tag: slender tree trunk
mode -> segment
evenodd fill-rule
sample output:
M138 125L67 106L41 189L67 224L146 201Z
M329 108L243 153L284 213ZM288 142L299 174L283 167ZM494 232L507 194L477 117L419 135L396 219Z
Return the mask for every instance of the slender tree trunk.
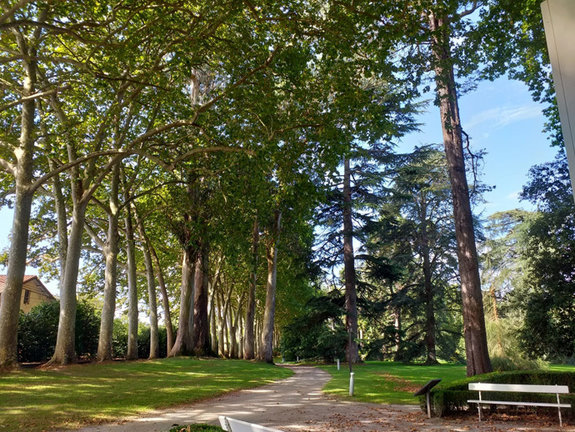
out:
M60 291L61 287L65 271L66 253L68 246L67 217L66 204L62 188L62 184L59 173L52 178L52 188L54 197L55 209L57 220L58 242L58 246L59 266L60 266L58 286ZM56 169L55 163L50 159L50 170L52 171Z
M277 244L279 239L279 235L281 227L281 212L276 210L274 216L273 226L267 246L266 254L268 269L268 275L266 287L266 299L264 315L264 319L259 359L269 363L273 363L273 341L275 314L276 291L277 275Z
M137 274L135 254L135 249L134 232L132 218L132 211L131 206L127 206L125 221L127 265L128 293L128 338L126 360L134 360L138 358L138 302L137 279Z
M394 326L395 332L395 348L394 361L403 361L402 333L402 327L401 310L398 306L393 309Z
M477 255L468 185L466 177L463 149L463 141L454 74L449 42L450 34L449 23L445 17L438 17L430 13L430 29L433 33L431 44L434 57L434 65L442 125L444 143L453 198L453 203L462 298L465 343L467 360L467 376L490 372L492 370L488 351Z
M216 308L216 287L214 283L210 304L210 312L209 316L210 324L210 345L212 353L218 353L218 344L217 331Z
M225 314L224 311L224 295L223 290L218 297L218 306L217 311L218 317L217 315L218 321L218 355L223 358L225 355L223 334Z
M119 165L116 165L112 172L112 176L110 196L110 203L108 217L108 230L106 242L103 249L105 260L105 272L104 303L102 311L99 338L97 356L98 361L112 360L112 346L114 318L116 303L117 275L117 265L119 234L118 233L118 211L119 205L118 201L119 177L120 172Z
M195 285L194 302L194 322L193 343L195 356L206 356L210 354L208 309L209 265L209 249L207 245L203 243L198 259L199 267L196 274L198 283Z
M254 221L252 236L252 264L251 277L248 296L248 300L246 309L245 326L244 349L244 359L250 360L255 358L255 351L254 346L255 342L254 327L256 300L256 295L259 251L259 226L257 216Z
M157 273L158 277L158 283L160 288L160 292L162 297L162 306L164 310L164 323L166 328L167 338L167 353L171 352L174 342L174 332L171 317L169 298L165 282L163 269L162 268L157 254L155 249L150 242L150 251L153 258L156 264L158 271Z
M67 259L65 267L65 273L60 296L60 311L56 345L54 353L48 365L64 365L76 362L75 341L75 326L77 302L76 293L77 282L82 246L82 236L84 231L86 204L85 200L78 201L74 199L74 203L71 228L68 243ZM77 184L73 186L77 188L76 196L81 196L81 186Z
M191 300L193 296L193 289L195 273L195 253L193 248L189 247L184 249L182 268L182 277L180 297L180 310L177 336L172 349L169 354L170 357L192 354L193 350L191 343L190 326L191 304Z
M157 301L155 280L153 264L150 251L149 240L142 222L136 211L135 215L139 232L140 234L146 272L146 276L148 291L148 302L150 317L150 350L149 359L159 358L159 335L158 324Z
M355 262L353 246L353 228L352 209L351 176L350 163L348 158L344 158L343 206L343 216L344 260L345 292L346 322L346 328L349 336L346 348L346 356L350 364L356 363L360 361L359 357L357 339L358 320L356 283Z
M17 350L17 332L23 281L26 269L26 262L29 233L29 225L33 195L30 185L33 179L34 124L35 110L35 100L31 99L22 103L21 120L21 127L18 150L15 154L16 158L15 178L16 184L16 193L6 285L1 297L0 310L0 370L8 370L18 366ZM22 36L18 34L17 38L20 51L23 55L23 64L25 75L22 91L22 96L29 96L35 92L36 82L36 72L35 51L34 47L29 47Z
M427 355L425 364L437 364L436 347L436 337L435 330L436 324L434 302L434 290L432 276L432 271L428 233L427 206L424 197L421 202L421 213L420 217L421 231L421 255L423 259L424 293L424 297L426 312L425 339Z

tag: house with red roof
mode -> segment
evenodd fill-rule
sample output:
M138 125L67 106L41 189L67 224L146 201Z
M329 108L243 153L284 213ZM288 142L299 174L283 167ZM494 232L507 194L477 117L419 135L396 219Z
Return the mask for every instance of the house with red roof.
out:
M48 290L36 275L25 275L24 277L22 294L20 308L24 313L28 313L33 307L45 302L53 301L57 300L55 298ZM6 275L0 275L0 298L6 286Z

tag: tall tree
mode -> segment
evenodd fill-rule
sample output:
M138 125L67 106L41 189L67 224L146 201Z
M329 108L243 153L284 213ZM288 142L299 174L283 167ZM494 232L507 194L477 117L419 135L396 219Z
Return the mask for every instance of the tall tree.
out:
M427 15L429 22L430 39L436 86L437 101L439 105L444 144L452 190L453 208L462 296L465 340L468 376L490 372L491 368L487 344L479 268L468 183L467 183L464 153L464 142L458 103L458 94L454 69L454 62L451 51L451 43L453 36L453 28L462 18L475 10L475 4L468 10L458 11L460 5L456 2L446 8L440 7L429 9Z

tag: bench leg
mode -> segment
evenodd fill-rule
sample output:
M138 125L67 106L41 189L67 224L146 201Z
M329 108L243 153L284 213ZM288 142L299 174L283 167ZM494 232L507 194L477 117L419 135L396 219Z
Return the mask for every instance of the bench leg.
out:
M478 403L478 416L480 423L482 420L482 410L481 405L482 404Z
M562 408L558 407L558 413L560 425L561 429L562 427L562 422L561 409Z

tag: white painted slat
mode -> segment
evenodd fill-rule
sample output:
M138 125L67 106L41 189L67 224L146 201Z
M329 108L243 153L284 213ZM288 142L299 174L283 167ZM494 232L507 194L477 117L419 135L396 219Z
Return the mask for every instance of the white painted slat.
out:
M572 406L569 404L559 404L555 403L531 402L505 401L480 400L479 400L468 400L467 403L473 403L503 405L526 406L533 406L561 408L569 408Z
M258 424L254 424L247 422L223 416L219 416L220 423L223 429L228 432L283 432L279 430L267 427Z
M565 394L569 393L568 386L552 385L535 385L513 384L476 383L469 383L469 390L480 391L489 391L512 392L542 393L557 394Z

